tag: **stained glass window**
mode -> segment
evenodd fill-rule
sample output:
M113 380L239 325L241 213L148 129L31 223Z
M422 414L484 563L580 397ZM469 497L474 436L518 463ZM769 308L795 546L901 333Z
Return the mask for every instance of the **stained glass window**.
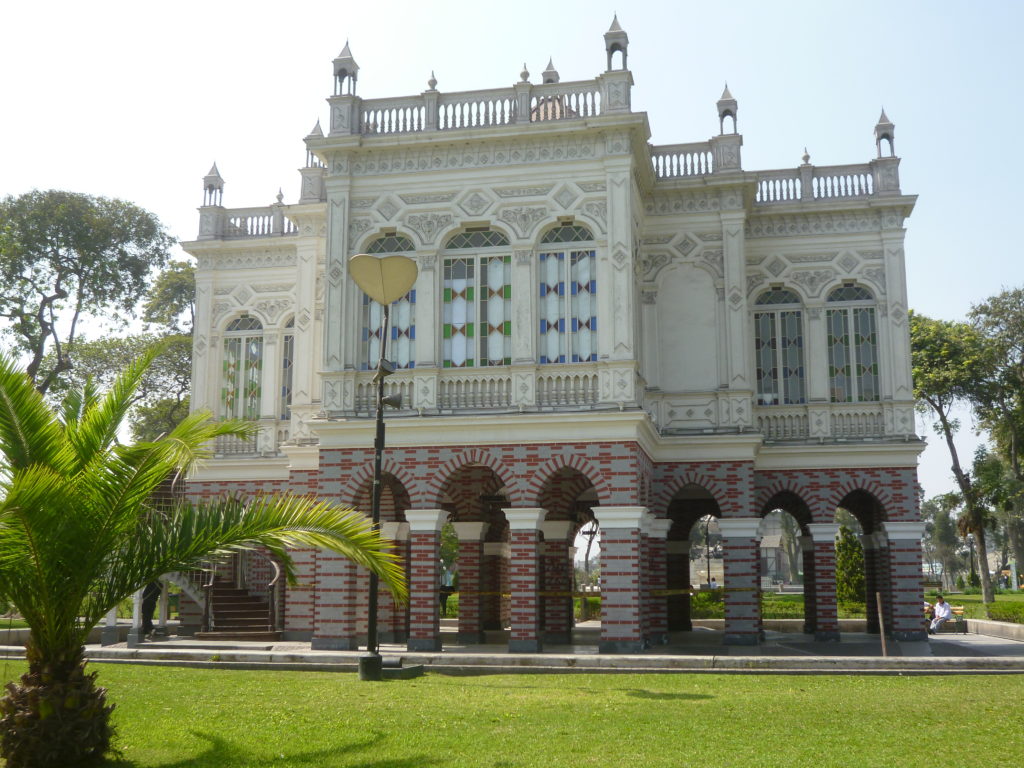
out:
M507 254L485 254L467 254L444 259L442 309L443 335L442 339L443 367L463 367L507 365L511 363L511 257ZM480 249L506 246L509 239L503 234L489 229L456 234L447 243L449 249Z
M416 290L414 289L390 306L390 328L388 333L387 358L398 368L415 368L415 314ZM375 369L380 358L383 329L383 308L365 294L361 294L362 327L360 341L360 356L359 365L361 370ZM381 254L413 251L415 247L409 238L400 234L382 235L367 245L366 252L372 254Z
M799 308L800 298L795 292L782 288L772 288L760 295L754 303L759 307L779 307L772 311L758 311L754 313L754 333L757 401L759 405L801 404L805 402L805 375L803 353L802 312Z
M230 322L225 330L222 364L221 417L251 420L257 420L260 415L260 406L263 351L262 325L257 319L249 316L243 316Z
M548 231L541 239L542 244L556 246L539 253L539 308L538 353L540 363L591 362L597 360L597 294L596 253L593 249L558 248L558 244L571 244L592 241L594 236L584 227L576 225L561 225Z
M830 396L831 402L871 402L880 400L877 331L874 306L864 306L875 299L868 289L851 283L847 283L831 291L826 300L831 305L826 312L828 335L828 353ZM848 302L850 306L834 306Z

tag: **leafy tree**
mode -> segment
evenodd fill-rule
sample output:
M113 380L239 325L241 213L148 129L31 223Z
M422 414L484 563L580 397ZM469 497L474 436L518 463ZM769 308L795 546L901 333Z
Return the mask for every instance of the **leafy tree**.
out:
M152 349L125 368L106 394L99 395L94 385L70 393L57 409L48 405L29 379L8 358L0 357L0 587L31 627L26 652L29 671L0 698L0 753L9 768L85 765L99 762L110 747L112 730L105 689L95 686L96 673L86 672L82 646L89 631L119 602L162 574L195 568L206 558L254 547L265 547L283 563L287 578L295 579L288 547L331 548L377 573L400 601L406 599L402 572L389 547L361 516L305 497L261 497L248 500L228 499L196 505L157 492L203 457L206 445L219 435L247 435L252 428L242 423L214 423L204 414L191 414L162 439L131 445L118 444L116 434L148 367L160 349Z
M978 330L968 324L933 319L911 312L910 323L914 393L920 411L934 417L933 428L945 440L952 464L951 469L964 502L964 513L957 522L962 536L973 532L979 551L979 561L987 563L985 529L988 521L983 507L978 501L970 474L962 467L954 439L961 424L951 415L955 405L969 402L981 383L990 377L996 362L996 350ZM984 603L993 603L994 594L986 567L982 569L981 580Z
M838 603L866 603L866 589L865 580L863 548L858 538L849 527L841 524L835 545L836 553L836 594Z
M67 357L72 367L55 382L49 393L51 401L57 402L69 392L83 388L89 379L102 391L109 389L119 373L154 345L160 345L161 352L144 373L132 398L132 406L128 419L134 440L151 440L170 430L188 414L191 379L192 339L190 335L176 334L161 337L150 332L123 337L108 337L92 341L79 341ZM55 355L50 354L43 360L42 371L56 364Z
M947 493L925 500L921 506L921 513L925 523L925 546L931 562L941 563L943 576L943 589L953 589L957 573L960 569L960 559L959 552L961 543L957 533L956 520L954 514L961 505L961 497L955 493Z
M1004 569L1011 558L1024 564L1024 485L1004 457L981 446L975 454L972 470L980 502L992 510L991 517L999 528L1004 547L1000 565Z
M2 332L12 341L14 348L28 358L26 372L40 391L45 393L59 376L71 367L71 359L84 315L100 316L109 321L124 321L134 310L147 288L152 270L163 265L173 241L154 215L130 203L120 200L52 190L30 192L17 197L9 196L0 201L0 317L7 320ZM44 373L39 369L48 350L53 352L54 362Z
M194 325L195 307L195 267L190 262L172 260L156 279L143 306L143 320L163 327L174 333L189 333Z

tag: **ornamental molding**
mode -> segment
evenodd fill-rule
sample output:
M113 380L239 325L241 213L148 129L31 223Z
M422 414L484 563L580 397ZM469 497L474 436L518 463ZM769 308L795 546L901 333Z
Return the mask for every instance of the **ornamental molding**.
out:
M882 250L861 250L857 252L861 259L866 260L883 260L884 254Z
M597 223L602 233L607 233L607 228L606 224L607 218L607 205L606 201L592 201L585 203L582 207L582 212Z
M458 205L465 213L471 216L480 216L492 205L493 201L487 196L479 190L472 190L464 196Z
M542 197L547 195L552 190L554 185L547 185L545 186L511 187L495 188L492 191L500 197L504 198L527 197Z
M442 192L438 193L406 194L397 196L407 205L430 204L447 203L452 201L456 195L456 192Z
M700 258L708 265L712 268L716 275L720 277L724 276L724 262L723 251L720 249L704 249L701 254Z
M502 145L490 143L469 143L464 145L413 149L399 149L376 152L372 155L355 159L351 163L352 176L373 176L420 171L439 171L457 169L520 165L524 164L592 158L598 156L597 147L594 139L586 140L552 139L542 141L513 143ZM339 158L335 163L335 173L345 173L336 166L341 165Z
M540 221L549 215L546 207L518 207L503 209L498 215L498 219L510 225L522 239L528 237Z
M198 262L198 269L256 269L260 268L293 266L297 263L295 250L291 248L269 248L258 251L250 251L238 253L207 254L199 257Z
M682 213L690 213L711 212L720 210L720 202L717 195L706 193L661 193L645 204L645 213L652 216L671 215Z
M514 260L517 265L530 265L533 260L533 251L528 249L520 249L512 251Z
M664 245L670 243L675 236L674 234L668 234L666 235L649 235L642 238L641 243L645 245Z
M761 285L767 281L767 276L760 274L748 274L746 277L746 284L748 297L752 296L753 292Z
M885 269L880 266L876 267L863 268L860 273L862 276L884 291L886 286Z
M253 290L258 293L270 293L291 291L294 287L294 283L273 283L271 284L255 284L251 286Z
M353 216L350 221L348 230L349 234L349 242L350 246L354 246L364 233L368 231L375 224L370 218L363 216Z
M638 263L640 273L645 280L649 281L655 279L662 269L672 261L672 257L666 253L646 253L641 258Z
M350 209L371 209L378 198L375 195L370 197L353 197L350 201Z
M437 236L440 232L454 226L454 217L448 213L425 213L423 214L415 214L405 217L405 223L418 234L423 245L433 245Z
M646 305L655 305L657 300L657 288L645 288L640 291L641 304Z
M376 208L377 212L386 220L391 220L399 210L399 208L392 200L385 198Z
M783 254L783 257L792 264L801 264L830 263L836 259L838 252L832 252L830 253L802 254Z
M877 214L857 214L824 213L820 214L803 214L760 216L746 220L746 236L751 238L768 237L781 237L818 234L836 234L880 231L882 227L882 218Z
M723 235L721 231L713 231L715 232L697 233L696 235L702 242L717 242L723 240Z
M577 187L582 191L588 193L606 191L606 183L602 181L600 182L576 182Z
M417 254L417 260L421 270L426 271L431 271L435 269L437 256L436 253Z
M294 303L291 298L284 297L280 298L258 301L253 308L266 318L270 324L276 323L279 317L286 311L292 307Z
M821 270L795 271L789 276L791 280L804 288L806 293L810 297L817 297L824 285L833 280L836 274L833 269L823 269Z

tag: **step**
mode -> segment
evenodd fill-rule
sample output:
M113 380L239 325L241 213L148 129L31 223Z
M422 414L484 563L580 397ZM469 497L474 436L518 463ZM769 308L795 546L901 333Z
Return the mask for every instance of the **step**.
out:
M195 633L194 638L201 640L242 640L265 641L279 641L281 638L281 632L269 631L265 630L259 631L255 630L249 631L239 631L231 630L221 631L217 630L208 632L199 632Z

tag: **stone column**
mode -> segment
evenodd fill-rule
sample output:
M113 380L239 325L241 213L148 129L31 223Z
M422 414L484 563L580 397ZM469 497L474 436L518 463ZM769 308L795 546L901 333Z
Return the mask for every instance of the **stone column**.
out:
M647 576L644 592L651 597L648 604L648 639L653 644L663 644L668 642L668 608L667 597L664 593L668 584L666 538L673 521L666 518L653 518L648 520L646 541L647 545Z
M449 513L442 509L425 509L421 510L406 510L406 519L410 527L409 587L410 604L408 650L434 652L442 650L439 613L440 568L440 533Z
M355 650L359 648L357 624L361 608L360 603L365 601L365 595L359 594L357 566L347 558L337 553L322 549L316 553L313 629L310 647L314 650Z
M504 596L508 591L508 563L511 551L508 542L485 542L483 546L483 565L481 581L483 594L482 607L482 628L485 633L490 630L495 631L503 631L508 624L507 608Z
M666 562L666 586L670 591L689 590L691 586L690 561L691 542L687 539L682 540L670 540L665 542ZM682 592L669 595L666 602L668 631L692 631L691 608L691 594Z
M573 560L569 543L574 527L572 521L545 521L540 524L543 535L542 560L544 591L541 600L544 634L544 642L554 644L570 644L572 640L573 614L572 590L573 584Z
M543 508L517 508L503 510L509 523L511 552L509 575L511 598L511 629L508 650L514 653L536 653L542 651L542 619L540 599L540 592L543 588L543 574L540 564L541 533L540 526L546 512Z
M871 634L880 634L876 594L879 590L878 575L878 562L879 548L878 548L875 534L861 534L859 537L862 547L864 559L866 613L867 621L867 632Z
M840 525L833 523L811 523L808 527L814 546L814 563L816 606L815 615L815 639L839 641L840 637L837 612L835 561L835 540Z
M924 522L886 522L885 528L889 543L890 577L892 613L891 633L896 640L911 641L926 640L927 636L921 617L921 607L923 603L922 564L921 538L924 532Z
M723 642L727 645L758 645L761 639L761 617L759 571L761 518L719 518L718 522L723 539L724 560L725 612L725 631Z
M803 564L804 584L804 634L814 634L816 627L816 593L817 587L815 579L815 563L813 538L809 535L799 537Z
M378 602L378 642L405 644L408 639L408 622L409 612L408 605L400 606L396 605L390 592L381 584ZM399 557L408 582L409 572L408 548L410 531L408 523L396 522L381 522L380 526L383 537L392 541L392 551Z
M644 646L641 617L641 564L640 543L642 522L647 509L641 506L602 506L595 508L601 528L601 599L602 626L599 651L603 653L634 653L642 651Z
M101 631L101 637L100 642L102 646L107 646L115 644L119 642L119 634L117 624L117 609L115 606L107 613L103 627Z
M453 526L459 541L458 551L459 611L457 640L458 644L479 644L484 642L483 617L483 592L488 591L483 588L482 578L483 562L483 540L488 524L484 522L455 522Z
M127 637L127 647L132 648L137 647L144 642L144 638L142 630L142 607L143 589L138 589L133 596L132 624ZM208 594L206 599L210 599Z

